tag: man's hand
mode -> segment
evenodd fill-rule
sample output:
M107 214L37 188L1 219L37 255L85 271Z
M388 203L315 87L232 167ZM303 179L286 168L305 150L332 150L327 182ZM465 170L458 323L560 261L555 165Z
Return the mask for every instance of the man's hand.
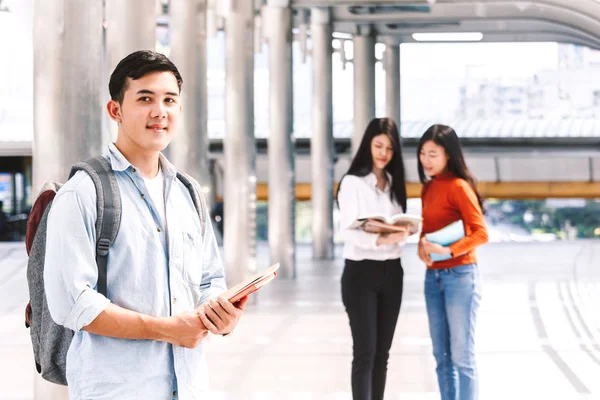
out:
M433 263L429 252L426 251L423 244L423 240L427 240L423 237L419 242L418 249L418 255L421 260L427 265L425 266L431 266Z
M239 321L242 315L248 300L247 296L238 301L235 305L230 303L224 296L220 296L203 304L196 309L196 313L201 321L212 334L219 335L227 334L231 333Z
M208 330L199 318L196 311L188 311L172 317L172 323L170 327L168 336L166 341L174 345L187 348L195 348L208 334Z

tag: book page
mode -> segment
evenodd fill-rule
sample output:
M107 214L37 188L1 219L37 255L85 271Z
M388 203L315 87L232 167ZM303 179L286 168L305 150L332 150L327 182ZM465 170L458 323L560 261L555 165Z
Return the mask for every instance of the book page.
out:
M412 224L418 226L422 221L422 217L416 215L404 214L395 214L397 215L393 215L390 219L390 223L395 224L400 224L398 223L407 224Z
M370 220L365 225L365 230L372 233L388 233L402 231L406 231L408 227L404 226L397 225L381 222L377 220Z

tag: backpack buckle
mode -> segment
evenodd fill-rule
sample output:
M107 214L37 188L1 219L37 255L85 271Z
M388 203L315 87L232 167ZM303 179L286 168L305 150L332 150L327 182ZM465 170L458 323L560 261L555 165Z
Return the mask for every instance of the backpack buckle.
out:
M110 245L110 240L105 238L102 238L98 241L97 246L97 254L102 256L106 256L108 253Z

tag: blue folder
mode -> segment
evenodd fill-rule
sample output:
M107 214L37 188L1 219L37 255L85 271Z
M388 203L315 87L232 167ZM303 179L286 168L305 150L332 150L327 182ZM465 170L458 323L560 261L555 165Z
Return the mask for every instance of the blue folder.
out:
M461 239L465 236L463 221L462 220L458 220L437 231L431 233L425 234L425 238L429 241L443 246L447 246ZM447 260L453 257L449 254L442 254L430 253L431 258L433 262Z

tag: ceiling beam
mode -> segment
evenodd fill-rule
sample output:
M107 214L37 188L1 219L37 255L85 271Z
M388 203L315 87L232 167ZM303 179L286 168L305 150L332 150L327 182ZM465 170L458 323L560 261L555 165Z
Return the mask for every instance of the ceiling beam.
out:
M491 19L518 20L534 20L547 21L571 28L595 38L600 38L600 2L584 0L573 1L553 0L542 0L526 3L514 1L473 1L451 2L447 0L440 0L426 13L389 12L375 13L367 13L353 12L347 7L336 7L332 9L333 18L334 22L351 22L357 24L371 23L376 24L408 23L434 21L457 21L466 20L487 21Z

